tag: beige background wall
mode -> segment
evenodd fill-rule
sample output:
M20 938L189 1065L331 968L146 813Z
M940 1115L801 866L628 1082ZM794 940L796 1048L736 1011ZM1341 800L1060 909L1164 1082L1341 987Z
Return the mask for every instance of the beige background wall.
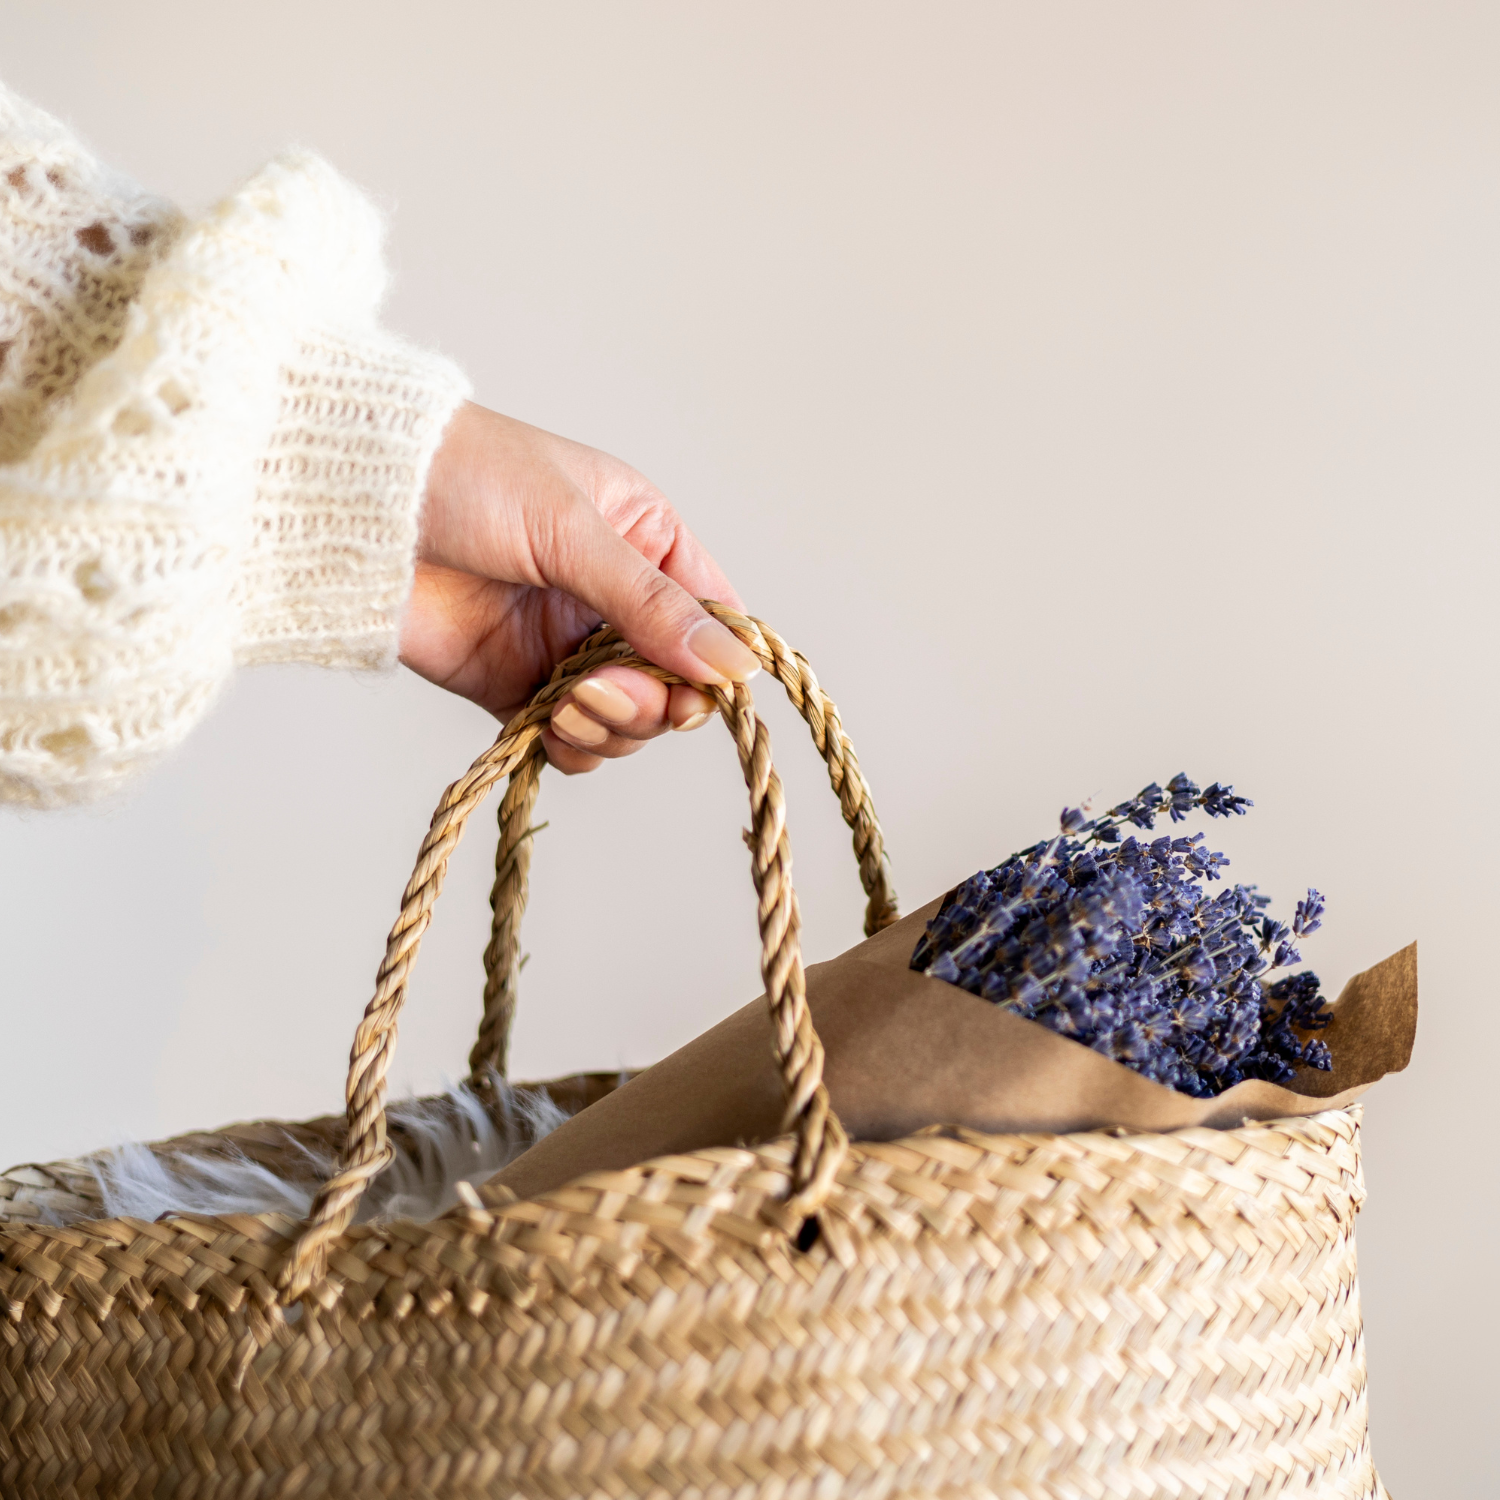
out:
M1361 1241L1377 1459L1397 1496L1441 1500L1497 1493L1495 1187L1490 1074L1497 1061L1495 824L1497 399L1500 395L1500 12L1481 4L792 5L267 3L5 4L0 77L71 121L122 168L193 206L205 205L286 141L316 146L393 209L394 324L464 361L488 404L621 453L667 489L758 610L808 653L841 703L878 797L901 890L913 904L1046 831L1064 800L1119 796L1178 770L1232 781L1259 805L1217 845L1288 907L1308 882L1328 893L1330 922L1307 953L1331 984L1420 936L1425 1007L1416 1064L1371 1098ZM349 1038L432 802L493 731L481 713L413 681L267 669L246 675L184 752L115 807L64 816L0 818L4 1025L0 1157L41 1157L253 1114L304 1115L336 1107ZM544 794L517 1062L525 1076L650 1061L755 994L753 923L733 754L717 727ZM462 853L423 961L395 1077L421 1090L460 1070L476 1012L491 833L489 819ZM859 898L846 840L805 739L776 712L812 957L856 938Z

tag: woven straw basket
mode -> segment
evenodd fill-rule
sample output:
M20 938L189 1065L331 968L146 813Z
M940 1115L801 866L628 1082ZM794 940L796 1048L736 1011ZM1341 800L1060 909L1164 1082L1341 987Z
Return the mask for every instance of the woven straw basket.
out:
M384 1084L409 971L464 821L505 775L484 1021L472 1061L479 1084L503 1058L515 988L543 723L569 685L606 661L639 661L611 631L594 635L440 801L352 1050L347 1120L192 1137L271 1159L319 1136L342 1154L304 1224L269 1215L41 1224L47 1204L99 1202L86 1161L8 1173L0 1188L0 1493L8 1500L77 1497L527 1496L827 1500L837 1497L1002 1497L1006 1500L1187 1500L1384 1497L1370 1458L1353 1227L1362 1195L1357 1108L1223 1131L993 1136L939 1128L893 1143L850 1143L829 1105L805 996L780 784L747 690L717 695L749 785L763 976L788 1103L786 1136L756 1149L710 1149L589 1176L529 1202L492 1190L434 1221L351 1225L362 1190L389 1160ZM803 658L758 621L716 610L782 682L809 725L855 839L872 933L896 917L868 791L837 715ZM547 1088L576 1108L609 1084L578 1078Z

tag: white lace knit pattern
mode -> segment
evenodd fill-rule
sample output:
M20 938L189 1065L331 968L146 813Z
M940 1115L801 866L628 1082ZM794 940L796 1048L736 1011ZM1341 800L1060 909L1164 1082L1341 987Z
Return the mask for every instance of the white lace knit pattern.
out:
M363 196L314 155L280 157L198 223L103 169L59 123L0 89L0 799L44 806L89 799L183 740L241 661L299 661L373 667L393 662L400 614L411 586L418 509L431 456L467 385L454 366L381 330L375 320L385 281L379 217Z

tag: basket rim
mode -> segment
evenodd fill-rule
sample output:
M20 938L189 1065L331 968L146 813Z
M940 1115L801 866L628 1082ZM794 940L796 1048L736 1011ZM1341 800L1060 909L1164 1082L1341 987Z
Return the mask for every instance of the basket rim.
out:
M886 1140L851 1138L850 1148L867 1155L870 1147L898 1149L936 1137L965 1141L989 1150L1009 1142L1034 1147L1053 1141L1129 1143L1151 1139L1194 1140L1243 1136L1275 1130L1290 1134L1292 1126L1324 1126L1343 1116L1361 1125L1365 1102L1357 1100L1331 1108L1297 1115L1245 1119L1232 1126L1190 1124L1157 1131L1123 1126L1103 1126L1074 1131L1027 1130L990 1132L953 1122L936 1122L907 1135ZM526 1205L546 1205L548 1200L577 1188L630 1173L658 1174L690 1161L710 1162L789 1159L797 1138L790 1132L746 1145L705 1147L647 1158L626 1167L594 1169L531 1197L510 1196L484 1207L485 1212L502 1215ZM330 1113L301 1120L266 1118L238 1121L142 1143L152 1153L186 1142L210 1143L215 1137L233 1141L237 1131L307 1128L344 1123L342 1114ZM15 1229L74 1229L93 1224L163 1224L180 1220L211 1221L220 1216L189 1213L167 1213L152 1221L128 1217L76 1219L64 1225L0 1216L0 1239ZM31 1171L53 1175L92 1173L90 1163L110 1155L117 1147L104 1147L81 1155L47 1162L22 1161L0 1170L0 1181L20 1172ZM462 1204L428 1220L385 1218L355 1226L361 1230L398 1225L416 1229L463 1211ZM532 1090L580 1079L617 1076L601 1070L517 1083L514 1090ZM231 1214L234 1220L256 1219L270 1224L299 1223L283 1213ZM436 1103L448 1097L443 1094L416 1096L410 1103Z
M533 1198L460 1205L430 1220L388 1219L352 1226L335 1242L328 1280L302 1300L330 1311L345 1303L359 1318L373 1314L361 1279L376 1256L421 1256L433 1240L485 1239L503 1243L505 1266L491 1265L492 1290L522 1309L553 1285L576 1284L592 1275L555 1248L587 1237L571 1221L588 1217L590 1202L639 1200L647 1219L623 1259L632 1267L675 1259L690 1264L717 1248L748 1252L791 1269L791 1240L802 1225L776 1212L791 1186L796 1137L790 1134L751 1146L722 1146L655 1158L626 1169L590 1172ZM851 1235L841 1213L870 1186L927 1175L933 1183L947 1170L962 1175L987 1158L1022 1171L1038 1153L1053 1152L1061 1165L1086 1170L1090 1158L1128 1160L1144 1172L1155 1163L1184 1196L1179 1218L1190 1226L1211 1224L1191 1186L1216 1159L1233 1173L1246 1148L1266 1148L1267 1177L1306 1176L1307 1154L1352 1148L1353 1163L1322 1168L1327 1213L1342 1219L1329 1193L1344 1179L1350 1229L1364 1195L1358 1143L1364 1106L1357 1102L1326 1111L1219 1128L1196 1125L1165 1131L1106 1130L994 1134L940 1124L892 1141L855 1141L820 1224L835 1260L854 1264L863 1231ZM61 1226L26 1220L0 1221L0 1317L50 1316L81 1302L104 1317L126 1280L134 1282L136 1303L167 1293L191 1309L201 1290L233 1311L249 1291L274 1320L280 1310L270 1279L294 1240L300 1221L280 1213L169 1216L154 1222L129 1218L85 1219ZM761 1191L761 1212L752 1220L728 1211L722 1200L730 1182ZM452 1300L454 1283L468 1286L463 1274L424 1276L421 1288ZM232 1268L237 1259L248 1274L236 1284L201 1267ZM182 1281L185 1260L198 1262L196 1289ZM651 1212L681 1221L651 1228ZM1301 1146L1298 1165L1279 1161ZM634 1274L623 1262L613 1267L621 1275Z

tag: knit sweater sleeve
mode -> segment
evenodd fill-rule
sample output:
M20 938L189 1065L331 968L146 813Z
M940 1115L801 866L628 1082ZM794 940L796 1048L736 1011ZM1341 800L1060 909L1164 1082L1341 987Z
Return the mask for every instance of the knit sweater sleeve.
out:
M376 317L384 286L380 219L366 200L323 161L302 152L280 157L196 223L99 166L59 124L0 89L0 799L46 807L94 798L182 741L242 661L293 661L368 668L393 663L401 612L411 587L418 513L430 460L467 384L453 365L382 330Z

